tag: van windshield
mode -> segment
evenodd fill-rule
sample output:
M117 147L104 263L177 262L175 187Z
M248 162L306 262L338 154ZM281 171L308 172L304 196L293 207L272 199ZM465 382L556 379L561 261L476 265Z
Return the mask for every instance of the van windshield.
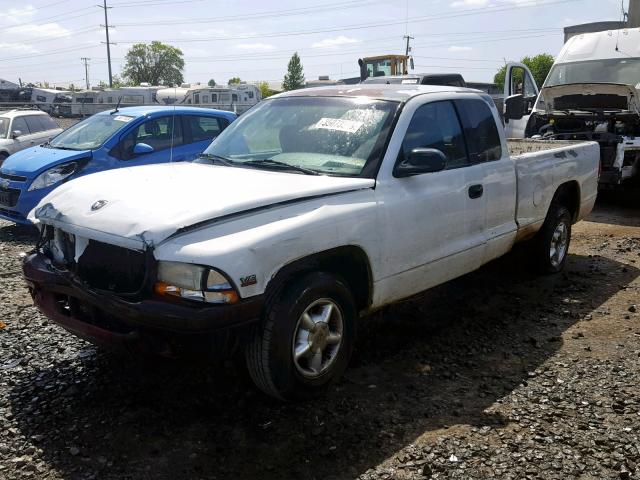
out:
M0 117L0 139L8 138L9 119L5 117Z
M92 150L100 147L112 136L135 117L124 115L120 115L116 113L108 115L100 114L92 116L73 126L60 134L50 141L49 145L54 148L73 150Z
M622 59L605 59L559 64L554 65L545 83L545 87L555 86L578 83L610 83L625 84L635 86L640 83L640 58L624 58Z
M213 162L215 157L233 165L253 168L276 169L330 175L373 177L383 152L383 146L390 130L389 126L399 104L395 102L378 100L364 97L350 98L328 97L283 97L264 101L240 117L221 133L205 151L199 162Z

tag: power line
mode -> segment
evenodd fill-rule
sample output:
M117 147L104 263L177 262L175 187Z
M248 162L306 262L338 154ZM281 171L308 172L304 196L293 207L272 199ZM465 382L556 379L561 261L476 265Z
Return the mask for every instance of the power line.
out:
M339 32L354 30L366 29L378 27L385 27L404 24L405 20L393 22L355 24L325 29L305 30L283 32L263 33L233 37L225 36L220 36L192 39L176 38L178 39L165 39L164 42L179 42L186 43L216 41L222 41L281 37L307 35L318 33ZM435 16L429 16L417 17L408 21L414 23L429 21L437 19L448 18L478 14L493 13L538 6L546 6L559 3L563 3L576 2L585 0L555 0L544 3L537 3L537 0L525 0L525 2L519 3L514 7L501 7L497 9L470 9L460 13ZM138 40L134 41L119 42L126 44L132 44L148 41L146 40Z

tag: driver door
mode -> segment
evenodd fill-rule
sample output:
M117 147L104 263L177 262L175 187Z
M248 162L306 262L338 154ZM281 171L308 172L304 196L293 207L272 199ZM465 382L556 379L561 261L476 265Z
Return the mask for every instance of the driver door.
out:
M505 118L505 133L507 138L524 138L526 126L530 117L531 112L537 99L539 91L537 85L531 72L527 66L521 63L508 63L506 69L504 88L504 99L508 98L513 95L523 94L525 106L525 115L519 120L510 120Z

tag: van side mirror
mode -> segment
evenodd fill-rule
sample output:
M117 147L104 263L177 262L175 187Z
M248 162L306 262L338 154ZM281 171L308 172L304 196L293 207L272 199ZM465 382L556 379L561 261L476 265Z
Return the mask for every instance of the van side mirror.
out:
M154 148L151 146L145 143L139 143L134 146L133 153L137 155L146 154L154 152Z
M400 178L427 173L432 173L444 170L446 163L446 156L442 151L430 148L415 148L409 153L408 157L398 164L394 170L394 176Z
M11 133L11 138L14 139L15 139L21 136L22 134L23 133L19 130L13 130Z
M505 123L508 123L509 120L519 120L523 118L525 114L525 100L523 94L518 94L507 97L504 102L504 113Z

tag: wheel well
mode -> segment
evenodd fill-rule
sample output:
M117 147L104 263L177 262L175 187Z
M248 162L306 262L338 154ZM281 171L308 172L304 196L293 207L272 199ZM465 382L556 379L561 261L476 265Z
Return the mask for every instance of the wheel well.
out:
M560 204L567 208L571 214L573 223L577 220L579 214L580 204L580 188L577 181L570 181L559 186L552 200L552 203Z
M308 256L288 264L281 268L270 282L267 288L267 296L273 293L282 285L293 278L310 271L323 271L337 275L346 281L352 292L357 306L359 310L367 308L372 302L373 285L370 264L367 254L358 246L342 246Z

